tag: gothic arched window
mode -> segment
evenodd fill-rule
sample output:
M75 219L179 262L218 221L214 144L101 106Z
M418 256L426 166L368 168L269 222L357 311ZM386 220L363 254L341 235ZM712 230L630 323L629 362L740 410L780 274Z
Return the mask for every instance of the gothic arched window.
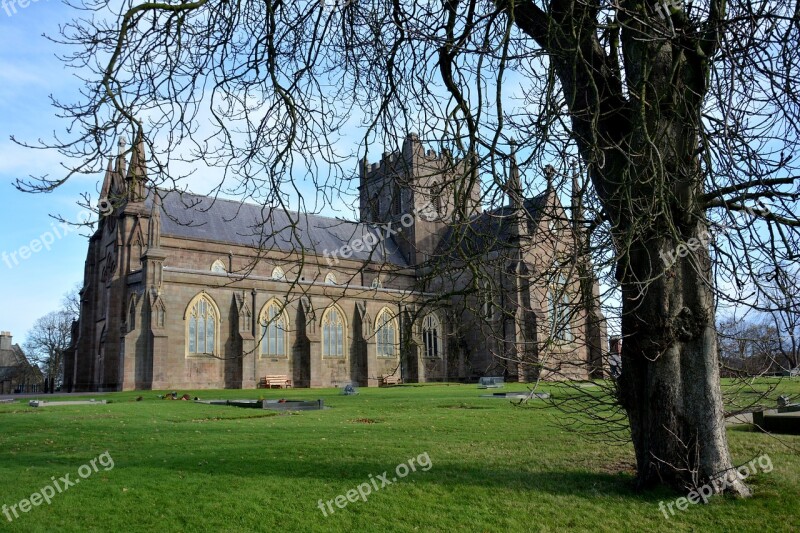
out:
M483 284L483 313L486 320L490 321L494 319L494 300L492 292L491 282L486 280Z
M424 357L439 357L441 353L441 328L439 319L434 315L432 314L425 317L423 321L423 331Z
M378 315L375 327L375 332L377 340L377 357L394 357L397 353L397 345L399 344L397 336L398 332L397 321L388 308L384 308Z
M273 299L265 305L262 310L260 319L261 329L261 355L267 357L286 357L287 353L286 348L288 344L287 334L288 330L288 320L278 301Z
M369 206L371 215L371 219L374 223L380 219L380 205L378 193L374 193L370 200Z
M443 215L442 208L442 189L444 188L437 183L435 181L431 188L431 203L437 215L439 216Z
M395 183L393 188L392 201L392 212L395 216L401 214L402 210L402 192L399 184Z
M322 357L345 357L344 347L346 342L344 316L341 310L338 306L333 305L327 309L322 318L322 335L323 339L322 352Z
M208 295L203 293L197 296L190 305L187 313L186 340L187 351L188 355L214 355L218 353L216 342L218 337L219 313L216 306Z
M559 274L557 284L548 288L548 305L549 311L551 338L563 341L573 341L573 336L570 320L571 310L571 302L568 293L566 276Z

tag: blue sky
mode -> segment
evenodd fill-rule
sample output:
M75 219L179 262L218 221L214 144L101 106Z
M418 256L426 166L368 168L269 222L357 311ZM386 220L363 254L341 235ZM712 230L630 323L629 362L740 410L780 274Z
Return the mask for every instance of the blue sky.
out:
M31 175L63 176L58 153L24 149L11 142L10 136L31 141L52 138L53 131L63 131L66 124L57 118L48 98L51 93L73 101L77 85L72 73L67 71L54 55L59 52L58 46L42 37L42 33L57 34L58 25L71 18L70 8L54 0L40 0L21 8L17 3L15 14L7 1L4 7L0 0L0 197L3 201L0 217L0 254L0 293L4 299L0 310L0 330L10 330L16 342L22 342L27 332L37 318L60 307L61 296L82 280L87 240L75 231L66 234L48 214L59 214L74 220L82 211L75 203L82 191L96 191L96 178L78 178L52 193L44 195L23 194L13 187L13 180ZM26 260L20 256L31 243L42 238L46 241L53 240L49 250L32 251Z
M58 26L80 14L57 0L37 0L21 8L17 0L0 0L0 197L5 201L0 213L0 292L4 298L0 310L0 331L11 331L15 342L21 343L37 318L60 308L63 295L82 281L87 244L87 230L66 232L51 216L56 214L70 220L77 220L86 213L77 204L82 192L88 192L96 200L102 175L75 177L51 194L23 194L13 186L15 179L34 175L38 176L63 177L62 159L57 152L22 148L12 142L10 136L33 143L40 139L52 141L54 133L62 135L69 124L56 116L56 110L50 106L49 96L53 95L63 102L78 102L80 82L75 79L75 71L66 68L55 56L67 49L44 38L42 34L58 36ZM198 172L187 184L199 194L218 182L217 173ZM323 209L327 215L353 217L344 200L336 198L337 210L328 205ZM311 183L298 183L310 200L318 196Z
M48 41L41 34L58 35L58 26L74 18L77 12L56 0L39 0L20 7L19 0L0 0L0 156L0 197L5 201L0 213L0 294L4 296L0 312L0 330L9 330L20 344L36 319L59 308L63 295L82 281L87 242L86 231L66 233L49 215L57 214L76 221L83 213L76 203L84 191L96 199L101 175L71 178L68 183L50 194L35 195L19 192L12 186L15 179L34 175L65 176L59 153L21 148L10 141L9 136L35 143L38 138L51 142L54 133L62 135L69 122L56 117L56 110L50 106L49 95L55 95L60 101L71 102L79 100L78 85L74 71L66 69L55 55L66 51L64 47ZM332 198L335 208L310 205L315 211L321 209L327 215L352 217L348 198ZM359 117L353 116L340 143L343 148L355 147L360 140ZM219 182L213 173L200 169L189 184L198 193L208 192L200 185ZM298 177L296 181L308 200L321 197L311 184ZM377 160L379 151L373 149L371 160ZM47 246L37 250L36 245L46 241Z

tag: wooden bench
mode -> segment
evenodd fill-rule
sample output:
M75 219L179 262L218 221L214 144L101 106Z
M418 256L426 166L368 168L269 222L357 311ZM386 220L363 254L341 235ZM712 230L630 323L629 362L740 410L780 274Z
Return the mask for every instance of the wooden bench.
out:
M391 385L397 385L402 383L402 379L401 378L397 376L392 375L390 376L383 376L381 379L381 384L386 386Z
M271 388L275 387L280 388L292 388L292 381L285 375L267 375L260 380L259 386L263 388Z

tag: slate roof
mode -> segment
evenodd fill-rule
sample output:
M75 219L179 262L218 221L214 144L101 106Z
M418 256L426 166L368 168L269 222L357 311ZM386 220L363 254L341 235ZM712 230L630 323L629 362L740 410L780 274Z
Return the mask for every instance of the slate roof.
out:
M11 345L11 349L0 349L0 367L15 367L27 360L26 359L19 346L15 344L16 345Z
M19 345L15 344L9 349L0 349L0 381L17 379L29 372L35 372L40 369L34 365L31 365L22 351Z
M393 237L386 235L386 228L378 225L354 222L316 215L304 214L253 204L185 193L158 191L162 199L162 235L174 237L211 241L285 252L303 252L321 255L325 252L331 253L359 239L366 243L363 251L353 253L349 259L366 261L385 262L406 268L408 264ZM152 190L145 204L149 210L152 205Z

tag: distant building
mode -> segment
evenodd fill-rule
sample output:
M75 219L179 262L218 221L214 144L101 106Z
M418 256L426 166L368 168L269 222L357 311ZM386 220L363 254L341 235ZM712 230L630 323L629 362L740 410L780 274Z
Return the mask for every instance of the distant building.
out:
M11 332L0 332L0 394L39 392L43 391L44 377L39 367L30 363L20 347L12 343L12 337Z
M87 252L79 323L75 325L72 348L65 353L65 386L67 390L254 388L266 376L287 376L296 387L329 387L350 383L372 387L388 376L408 382L476 380L483 375L502 375L508 380L526 381L538 378L598 377L604 373L605 325L599 311L581 307L581 294L597 294L597 282L587 275L588 287L578 281L577 269L567 265L548 282L532 282L536 274L574 260L574 236L568 217L551 188L533 198L523 198L515 162L510 170L508 202L501 208L482 210L479 181L468 185L449 155L426 151L416 135L410 134L397 152L385 153L379 163L360 162L360 221L354 222L196 195L161 191L150 186L145 165L144 143L138 138L129 163L122 153L109 163L100 198L114 210L102 217ZM481 279L476 278L474 264L482 265Z

